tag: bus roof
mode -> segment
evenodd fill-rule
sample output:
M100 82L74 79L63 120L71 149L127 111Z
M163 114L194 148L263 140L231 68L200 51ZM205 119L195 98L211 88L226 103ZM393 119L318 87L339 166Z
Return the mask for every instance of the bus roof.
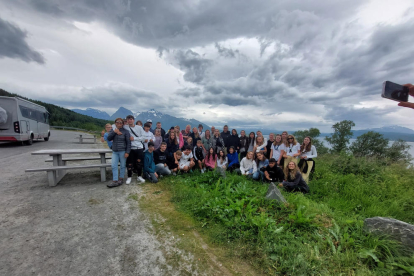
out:
M49 113L45 107L41 105L36 104L30 101L23 99L19 97L12 97L4 96L0 96L0 99L13 99L17 101L21 101L34 105L38 107L44 108L45 109L47 113Z

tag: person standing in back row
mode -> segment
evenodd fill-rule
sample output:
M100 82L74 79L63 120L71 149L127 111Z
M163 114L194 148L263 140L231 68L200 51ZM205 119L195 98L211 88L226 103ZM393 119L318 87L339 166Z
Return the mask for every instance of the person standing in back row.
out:
M132 174L135 173L137 174L137 181L144 184L145 180L141 176L142 172L144 157L144 147L143 142L145 141L144 132L141 126L135 125L135 121L133 115L127 115L127 124L122 127L129 132L130 136L131 146L131 150L128 158L126 162L127 164L127 170L128 176L126 184L130 184L132 180Z
M229 130L228 131L228 126L226 125L224 125L223 130L224 131L220 134L223 140L226 147L228 147L229 144L230 146L230 140L231 134Z
M164 129L162 128L161 123L162 122L157 122L156 125L156 127L153 132L153 133L155 137L155 133L157 129L160 130L161 135L162 139L162 142L166 141L165 140L166 133Z

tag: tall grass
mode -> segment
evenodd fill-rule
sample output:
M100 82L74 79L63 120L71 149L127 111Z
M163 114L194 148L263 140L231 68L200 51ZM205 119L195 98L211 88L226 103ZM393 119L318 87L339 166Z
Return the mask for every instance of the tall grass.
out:
M288 275L401 275L414 273L414 255L403 250L400 244L385 237L373 236L363 231L363 220L368 217L379 216L391 217L410 223L414 223L414 169L398 164L386 166L375 161L368 161L347 156L334 156L328 155L318 159L316 172L309 184L311 192L308 196L298 193L283 193L289 203L282 205L264 198L268 186L241 176L228 174L225 179L213 172L203 174L195 173L164 180L171 183L172 199L181 211L191 214L200 224L200 230L205 232L211 237L211 241L229 248L229 254L242 258L255 266L261 273Z

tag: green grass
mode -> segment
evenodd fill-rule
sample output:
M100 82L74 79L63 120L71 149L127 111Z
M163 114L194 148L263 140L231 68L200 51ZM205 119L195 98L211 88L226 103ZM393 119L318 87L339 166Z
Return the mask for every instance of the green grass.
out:
M283 193L289 203L284 205L264 199L268 186L230 173L225 179L212 172L202 174L198 173L166 178L162 181L172 194L172 200L180 212L188 214L198 221L198 230L209 237L211 243L228 248L228 256L242 259L255 267L259 273L275 275L414 275L414 255L407 252L396 242L383 237L373 236L363 231L363 220L368 217L379 216L391 217L410 223L414 223L414 170L400 164L385 166L375 161L368 161L347 156L332 156L328 155L317 159L316 173L309 184L312 193L306 195L295 193Z

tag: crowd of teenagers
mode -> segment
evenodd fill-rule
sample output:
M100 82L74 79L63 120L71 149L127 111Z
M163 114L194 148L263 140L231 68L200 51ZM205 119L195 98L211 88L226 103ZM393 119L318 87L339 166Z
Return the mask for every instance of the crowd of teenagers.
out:
M124 183L125 170L127 170L127 176L126 185L131 183L133 174L137 174L137 181L143 183L146 179L155 184L161 176L180 173L189 173L198 168L202 172L216 170L225 178L226 172L237 173L261 182L273 182L289 191L310 192L306 181L315 168L316 149L312 142L311 137L305 137L301 144L297 142L294 136L285 131L280 134L271 133L266 140L260 131L250 132L248 137L243 129L239 135L236 129L229 130L226 124L221 132L213 126L204 131L202 125L193 128L189 125L182 131L179 126L172 127L166 132L162 127L160 122L156 122L156 128L152 128L152 121L148 120L143 125L141 121L135 122L135 118L131 114L125 119L117 118L114 125L107 124L101 138L102 142L106 142L113 152L112 157L112 163L113 181L106 186L110 188L119 186ZM120 164L120 172L118 175L118 164Z

